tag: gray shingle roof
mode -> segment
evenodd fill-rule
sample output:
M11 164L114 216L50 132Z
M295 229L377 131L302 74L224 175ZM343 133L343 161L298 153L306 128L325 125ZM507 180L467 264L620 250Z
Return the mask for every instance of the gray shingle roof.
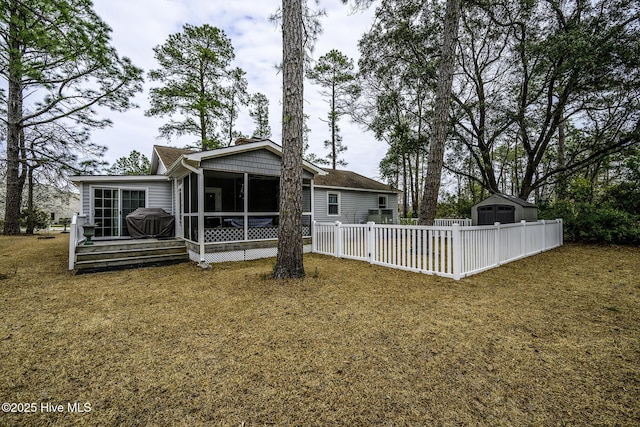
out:
M164 146L154 145L154 149L157 154L159 158L167 169L183 154L190 154L198 151L195 150L179 148ZM154 171L151 172L154 173Z
M315 178L314 185L319 186L360 189L364 190L368 190L388 192L396 191L390 186L366 177L351 171L328 169L323 169L328 175L317 175Z

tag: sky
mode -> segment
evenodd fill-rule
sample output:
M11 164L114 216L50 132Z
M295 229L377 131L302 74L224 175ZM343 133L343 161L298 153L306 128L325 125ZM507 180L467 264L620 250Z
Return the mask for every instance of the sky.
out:
M150 158L153 144L181 147L192 140L174 140L158 139L158 128L169 119L146 117L143 112L149 108L149 88L159 85L146 78L146 72L157 67L152 48L164 43L169 35L181 32L184 24L199 26L205 23L222 29L231 40L236 55L232 66L242 68L246 73L249 93L262 92L270 101L269 117L273 142L281 143L281 119L282 75L274 68L282 59L282 35L279 27L268 19L282 3L278 0L94 0L94 10L112 29L112 44L121 56L129 57L135 65L145 70L144 92L137 95L134 101L140 107L120 114L106 110L102 112L113 121L113 127L93 131L93 142L109 147L104 159L110 163L136 149ZM357 44L362 35L369 30L373 22L374 8L355 12L338 0L320 0L319 6L325 9L327 14L322 20L323 32L318 38L312 56L316 60L332 49L338 49L357 63L359 55ZM365 131L361 126L351 123L349 117L343 117L339 123L344 144L348 147L342 158L348 163L344 168L379 180L378 164L385 154L386 144L375 139L372 133ZM322 121L327 115L329 106L319 93L320 88L306 81L304 112L310 117L307 124L311 130L309 135L310 151L322 158L329 152L322 144L330 135L327 123ZM245 109L239 114L237 130L249 135L256 127Z

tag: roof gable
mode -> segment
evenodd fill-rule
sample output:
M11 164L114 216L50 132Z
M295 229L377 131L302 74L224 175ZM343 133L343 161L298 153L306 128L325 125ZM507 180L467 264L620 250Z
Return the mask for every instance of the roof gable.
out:
M198 152L194 150L164 146L154 145L153 149L150 173L153 175L158 174L158 170L165 169L161 173L167 170L183 155ZM163 167L159 167L161 162Z
M242 144L205 151L191 151L177 158L172 165L167 168L167 174L172 175L181 169L177 161L181 157L192 167L200 167L203 161L238 155L239 154L264 150L268 151L282 158L282 147L270 140L265 139L247 142ZM303 161L303 168L314 175L320 174L321 175L325 173L322 169L307 161Z

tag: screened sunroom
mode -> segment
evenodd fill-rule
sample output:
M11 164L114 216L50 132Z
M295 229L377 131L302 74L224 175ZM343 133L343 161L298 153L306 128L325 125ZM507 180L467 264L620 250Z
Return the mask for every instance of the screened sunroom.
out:
M167 175L173 178L176 212L176 235L185 239L192 259L207 263L257 258L276 255L278 228L280 217L279 209L281 162L281 148L272 142L267 140L249 144L184 155L169 168ZM315 175L324 171L305 161L302 181L303 189L302 236L310 251L313 217L313 180Z
M203 170L202 177L193 172L180 179L178 184L179 206L182 210L178 212L178 216L183 238L194 243L200 243L199 224L202 216L204 243L243 242L261 240L277 239L279 220L279 177L262 175L245 172L241 173L211 170ZM311 205L311 179L303 179L303 237L311 237L312 210ZM204 192L198 192L198 179L204 179Z

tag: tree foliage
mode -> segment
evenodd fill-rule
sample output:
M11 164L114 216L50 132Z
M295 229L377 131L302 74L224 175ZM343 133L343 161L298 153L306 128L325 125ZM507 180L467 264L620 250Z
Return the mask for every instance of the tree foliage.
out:
M110 125L109 121L98 116L96 107L106 107L120 112L135 106L132 102L135 93L141 90L142 72L126 58L120 57L109 43L110 28L93 12L91 0L8 0L0 3L0 75L6 82L7 91L2 93L3 116L2 120L7 130L7 199L3 232L7 234L19 233L19 215L23 188L27 174L27 129L67 120L92 129Z
M638 145L640 133L639 53L640 3L636 0L625 0L584 2L576 1L535 0L524 2L463 2L458 30L456 63L452 89L453 103L447 115L452 131L446 134L444 169L455 177L457 197L477 202L488 193L503 192L544 203L557 198L566 198L569 184L580 175L595 184L602 176L613 175L621 154ZM389 151L382 164L383 172L406 191L414 191L409 178L413 173L415 183L423 179L416 174L418 161L433 144L435 131L433 70L441 56L435 53L441 42L444 1L412 0L379 0L373 29L360 40L360 72L366 80L358 120L374 132L377 138L389 144ZM356 5L367 6L375 2L363 0ZM415 155L404 149L418 146ZM416 96L418 87L424 89L424 96Z
M464 144L480 175L467 175L471 179L476 179L492 193L508 188L524 199L549 184L585 169L611 155L637 143L640 129L638 34L638 2L632 0L600 1L593 2L563 2L547 1L500 3L490 6L467 7L464 14L464 27L459 61L460 77L456 102L456 140ZM453 166L456 173L465 173Z
M438 47L441 42L442 8L438 2L383 0L376 11L376 19L370 31L361 38L359 45L361 56L359 62L362 89L362 93L354 119L373 132L376 138L389 144L388 153L380 165L382 174L391 184L403 190L404 198L403 207L404 215L418 211L425 169L424 165L431 127L436 77L436 63Z
M222 89L222 109L223 111L220 123L222 131L224 145L229 146L238 138L245 136L235 129L236 122L240 108L248 105L249 101L249 95L247 91L248 83L245 76L246 72L237 66L228 73L229 85Z
M325 141L325 148L329 148L330 152L327 156L334 170L338 164L346 167L346 162L338 156L348 148L343 144L338 123L341 117L349 112L360 93L360 88L357 81L353 60L334 48L326 54L320 57L314 67L308 69L306 73L307 77L322 88L320 92L325 98L329 105L329 109L327 121L330 131L330 139Z
M205 24L198 27L185 24L182 32L170 35L165 43L154 48L154 55L160 68L148 72L150 79L162 83L161 87L155 87L150 90L150 98L151 108L145 113L150 116L169 117L169 121L160 128L160 135L166 139L174 136L195 135L199 138L197 145L204 150L221 146L223 138L220 134L219 123L225 116L225 102L230 98L224 94L227 80L234 70L228 70L234 55L231 41L221 29ZM242 77L236 73L236 77Z
M256 127L252 135L253 137L264 138L270 138L272 135L271 128L269 124L269 101L266 95L258 92L250 96L249 101L249 115L253 120Z
M147 157L136 150L132 150L128 156L118 158L114 163L106 172L110 175L148 175L150 172L150 162Z

